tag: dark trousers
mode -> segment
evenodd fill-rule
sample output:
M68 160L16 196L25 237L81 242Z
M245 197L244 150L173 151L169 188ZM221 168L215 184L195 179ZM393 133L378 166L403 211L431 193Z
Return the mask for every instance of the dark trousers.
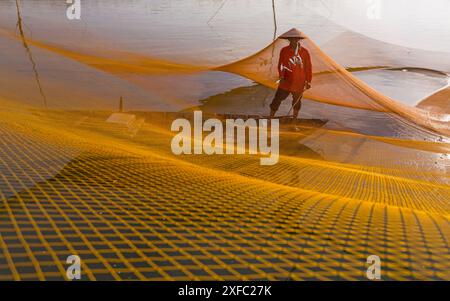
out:
M271 110L276 111L277 111L282 101L286 99L289 95L292 95L292 99L293 109L295 111L299 111L301 107L301 100L303 96L303 93L299 92L293 92L285 90L278 88L273 99L271 104L270 105Z

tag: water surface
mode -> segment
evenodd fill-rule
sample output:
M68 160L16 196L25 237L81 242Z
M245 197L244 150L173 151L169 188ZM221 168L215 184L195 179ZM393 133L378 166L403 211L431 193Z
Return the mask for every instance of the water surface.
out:
M382 20L372 20L366 15L367 7L360 1L344 1L344 5L338 7L334 1L322 1L320 6L311 1L275 1L277 26L275 31L271 1L249 0L208 1L204 0L167 0L83 1L81 20L67 20L65 1L55 0L34 1L22 0L19 6L25 37L75 50L90 51L124 51L184 63L213 66L233 61L254 53L270 43L274 36L296 26L306 33L337 61L347 67L381 65L396 67L418 67L450 72L450 55L442 51L450 48L450 39L443 38L449 33L448 18L442 17L450 6L437 0L438 10L428 10L418 19L418 9L427 1L413 0L417 5L390 4L382 0ZM115 109L119 96L125 97L127 109L158 110L179 110L197 104L199 99L251 84L248 80L232 75L211 72L171 78L144 77L132 82L105 73L35 47L30 47L34 63L50 108ZM0 36L0 96L39 106L42 100L29 56L20 42ZM412 106L446 83L445 79L409 73L381 71L359 72L357 76L382 92ZM17 33L18 14L15 1L8 0L0 2L0 29ZM411 23L408 13L415 18L414 35L404 33ZM420 24L428 24L420 29Z

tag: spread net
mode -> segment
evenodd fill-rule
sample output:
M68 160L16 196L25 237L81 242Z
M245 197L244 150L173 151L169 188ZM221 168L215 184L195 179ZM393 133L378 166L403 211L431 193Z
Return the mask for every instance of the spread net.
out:
M68 255L80 255L83 279L200 280L262 279L277 280L333 279L366 280L367 256L378 255L382 262L382 279L450 279L450 227L449 218L450 208L448 122L444 114L406 106L375 91L327 56L308 38L302 44L310 51L313 61L313 88L306 92L301 115L328 121L325 125L305 122L295 128L281 124L279 163L273 166L261 166L258 155L173 155L170 148L171 138L170 123L176 118L192 118L190 110L175 112L134 111L118 114L110 109L94 110L97 99L86 100L81 90L78 95L84 106L74 109L26 105L23 99L1 96L0 102L0 280L65 279ZM172 85L163 86L171 79L213 70L237 73L259 83L209 97L204 104L195 106L209 116L220 117L219 113L242 117L256 115L261 99L271 100L276 86L276 66L279 50L286 42L278 39L260 52L238 62L215 68L184 65L116 52L85 52L3 32L3 38L17 45L25 44L34 51L45 51L54 59L63 57L157 93L165 89L172 94L166 99L183 105L183 92ZM48 87L58 79L44 76L43 81ZM269 112L266 101L259 109ZM65 86L55 85L56 89L63 90Z
M433 113L418 108L410 107L392 99L376 91L338 64L323 52L313 41L306 37L301 43L310 52L313 68L313 83L312 88L304 93L305 97L311 100L345 107L383 112L387 113L391 117L408 124L413 127L416 125L449 135L449 118L447 114ZM281 49L289 44L285 39L277 39L263 50L245 59L218 68L216 69L242 75L271 88L276 88L278 77L278 60ZM371 66L368 68L375 68L380 66Z

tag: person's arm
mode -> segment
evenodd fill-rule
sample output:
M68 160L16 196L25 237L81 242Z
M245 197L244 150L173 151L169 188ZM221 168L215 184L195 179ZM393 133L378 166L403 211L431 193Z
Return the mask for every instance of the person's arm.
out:
M284 55L283 48L280 52L278 63L278 68L279 78L282 79L284 78L284 74L285 72L283 67L282 69L282 67L284 63Z

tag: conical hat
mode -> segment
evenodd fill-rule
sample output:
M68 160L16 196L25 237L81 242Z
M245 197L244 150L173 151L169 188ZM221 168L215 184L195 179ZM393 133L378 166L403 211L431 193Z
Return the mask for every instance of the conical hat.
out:
M295 28L293 28L283 34L278 37L282 39L295 38L306 39L306 38L302 33L301 31Z

